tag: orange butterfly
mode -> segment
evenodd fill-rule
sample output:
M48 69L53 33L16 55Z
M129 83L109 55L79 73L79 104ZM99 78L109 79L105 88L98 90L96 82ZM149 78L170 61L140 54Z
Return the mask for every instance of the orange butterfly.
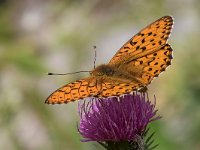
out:
M74 82L68 84L58 89L49 96L45 102L49 104L59 104L66 103L88 97L104 97L117 96L139 90L146 87L149 83L150 84L154 77L156 77L163 71L171 64L172 54L172 49L167 42L173 25L173 18L170 16L164 16L156 21L149 25L134 36L126 43L122 46L108 64L104 64L97 67L90 72L90 76Z

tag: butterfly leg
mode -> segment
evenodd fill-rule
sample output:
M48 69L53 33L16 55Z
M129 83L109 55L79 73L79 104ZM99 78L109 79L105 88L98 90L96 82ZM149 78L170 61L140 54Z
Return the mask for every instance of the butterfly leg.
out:
M141 93L146 93L148 89L147 88L146 86L140 88L137 90Z

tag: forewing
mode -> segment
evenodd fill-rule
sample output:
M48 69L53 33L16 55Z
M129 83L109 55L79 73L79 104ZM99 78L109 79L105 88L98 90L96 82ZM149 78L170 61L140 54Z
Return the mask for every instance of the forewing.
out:
M150 54L156 50L157 50L162 47L166 44L168 39L171 32L172 27L173 23L173 18L170 16L165 16L157 20L143 29L126 43L122 46L110 61L109 64L112 65L118 66L124 63L127 59L128 58L136 56L141 56L145 54Z
M54 92L46 99L45 103L50 104L59 104L66 103L74 101L88 97L91 97L97 95L101 89L99 82L98 84L98 79L94 77L89 77L84 79L78 80L76 81L68 84L58 89Z

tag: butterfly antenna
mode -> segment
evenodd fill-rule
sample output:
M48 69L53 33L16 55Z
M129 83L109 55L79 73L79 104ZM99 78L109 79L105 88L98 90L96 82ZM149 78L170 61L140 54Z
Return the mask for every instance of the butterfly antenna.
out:
M96 66L96 46L93 46L94 50L94 55L95 53L94 58L94 70L96 68L95 64Z
M61 74L63 73L48 73L48 75L67 75L80 73L85 72L91 72L89 71L77 71L79 72L66 73Z

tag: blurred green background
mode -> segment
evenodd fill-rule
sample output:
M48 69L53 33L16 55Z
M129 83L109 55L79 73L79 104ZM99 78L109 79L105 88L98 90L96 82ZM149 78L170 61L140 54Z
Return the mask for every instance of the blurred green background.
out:
M102 149L98 144L92 143L84 143L80 142L81 138L77 132L78 117L77 110L77 102L71 103L67 105L48 105L44 104L46 97L57 88L71 81L87 76L87 73L76 74L65 76L47 76L47 72L63 73L84 70L91 70L93 66L94 53L93 46L97 45L97 64L107 63L121 46L129 39L141 29L150 23L165 15L172 15L175 20L174 28L169 41L174 50L174 58L170 67L149 86L150 98L152 98L155 93L157 100L158 113L164 117L151 125L153 130L156 130L155 141L161 145L156 149L165 150L175 150L179 149L184 150L200 150L200 50L199 46L200 28L200 0L85 0L0 0L0 113L0 149L15 150L96 150Z

